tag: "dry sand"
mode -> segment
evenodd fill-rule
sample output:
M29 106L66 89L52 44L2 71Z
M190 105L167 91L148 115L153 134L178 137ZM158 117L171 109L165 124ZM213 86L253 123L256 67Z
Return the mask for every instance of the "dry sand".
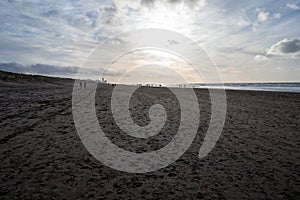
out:
M73 82L69 80L19 80L10 79L0 80L1 111L0 120L1 132L0 136L1 150L0 199L7 199L190 199L300 199L300 136L300 121L299 117L300 101L300 93L292 93L243 91L227 91L227 113L226 122L221 137L212 152L206 157L198 160L198 153L206 131L210 117L210 102L208 92L204 90L195 90L199 99L201 112L200 125L197 136L188 151L176 162L160 170L144 174L134 174L117 171L105 166L89 154L80 140L73 123L71 103L72 87ZM168 120L161 133L148 139L133 139L126 135L115 125L110 112L110 97L113 86L100 86L96 97L97 101L96 106L100 124L109 138L116 144L125 149L136 152L142 152L158 149L170 142L179 125L179 115L178 102L168 89L162 88L140 88L134 96L131 102L131 115L138 125L144 125L149 124L148 110L152 103L162 103L166 108L168 115Z

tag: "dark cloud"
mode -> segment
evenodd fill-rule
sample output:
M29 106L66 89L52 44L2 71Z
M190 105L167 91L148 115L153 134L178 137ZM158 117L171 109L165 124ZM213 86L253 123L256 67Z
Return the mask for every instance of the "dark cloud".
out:
M300 51L300 40L296 39L292 40L290 40L282 41L277 44L277 47L282 53L287 54L292 53L296 53Z
M77 72L79 68L77 67L64 67L49 65L40 64L28 65L24 65L17 63L13 62L11 63L0 63L0 70L17 73L33 74L52 75L60 75L64 76L69 75L75 75Z
M79 67L75 67L69 66L67 67L50 65L42 64L24 65L14 62L10 63L0 63L0 70L10 72L28 74L36 74L53 76L64 77L68 77L75 78L79 70ZM84 75L88 75L85 77L89 77L91 75L95 75L100 74L101 71L93 69L82 69L81 72ZM107 69L104 73L104 75L109 76L117 76L120 74Z
M278 55L291 54L298 53L300 50L300 40L298 39L290 40L286 38L274 44L268 49L267 50L265 54L268 55Z
M290 56L299 55L300 51L300 41L299 39L295 39L291 40L286 38L274 44L262 54L258 55L256 55L255 59L258 60L265 60L268 58L276 56Z
M141 5L149 8L154 8L155 6L155 0L141 0Z

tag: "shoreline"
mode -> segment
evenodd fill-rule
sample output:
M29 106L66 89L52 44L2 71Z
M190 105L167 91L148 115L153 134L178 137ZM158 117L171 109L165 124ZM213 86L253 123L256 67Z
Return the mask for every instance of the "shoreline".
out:
M214 84L207 84L212 86L209 87L195 87L191 86L185 87L180 87L179 83L178 86L174 86L173 84L168 86L155 86L147 86L147 84L141 85L143 84L136 84L134 85L139 85L143 87L158 88L162 87L173 88L180 88L185 89L183 88L196 89L212 90L216 89L218 90L235 91L252 91L275 92L296 93L300 93L300 88L298 89L291 90L286 91L282 88L271 88L267 89L263 88L231 88L225 85L227 85L240 84L238 85L257 84L299 84L299 88L300 86L300 82L260 82L256 83L223 83L224 87L220 88L216 88L219 86L213 86ZM40 81L52 83L63 82L73 82L77 79L69 78L56 77L41 75L21 74L17 73L2 71L0 69L0 86L6 84L4 83L8 81L11 82L29 81L28 82ZM86 82L90 81L94 81L92 80L81 80ZM131 87L131 84L126 85ZM116 85L114 84L109 84L112 85Z

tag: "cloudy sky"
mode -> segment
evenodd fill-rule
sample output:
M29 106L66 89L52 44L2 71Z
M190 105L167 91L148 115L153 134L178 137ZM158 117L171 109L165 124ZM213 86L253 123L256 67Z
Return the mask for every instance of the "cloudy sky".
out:
M88 1L84 0L38 1L2 0L0 4L0 69L15 71L65 76L75 74L77 67L81 66L96 45L115 35L123 32L141 28L162 28L178 32L190 38L203 48L219 69L224 82L243 82L300 81L300 31L299 27L300 11L300 1L284 0L251 0L247 1L225 0L165 0L118 0ZM120 58L112 64L105 75L108 80L115 81L122 76L131 65L141 65L141 59L145 66L128 77L132 77L131 82L141 82L150 77L151 72L158 82L169 79L169 70L177 69L177 73L185 76L189 82L199 82L190 65L179 58L154 51L145 50L128 54ZM94 67L84 66L93 73Z

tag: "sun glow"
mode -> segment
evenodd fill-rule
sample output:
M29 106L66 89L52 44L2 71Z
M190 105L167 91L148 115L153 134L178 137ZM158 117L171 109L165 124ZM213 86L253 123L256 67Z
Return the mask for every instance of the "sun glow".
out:
M188 27L187 25L191 23L192 19L191 15L189 14L182 4L178 4L180 5L169 7L167 7L163 5L158 6L154 9L148 9L144 12L142 20L144 27L157 28L162 28L176 31L185 30L186 32L186 27Z
M110 82L119 83L121 78L124 83L128 84L139 83L161 83L165 84L176 83L182 83L183 79L182 79L176 75L180 74L187 80L191 82L203 82L203 80L199 78L194 68L188 63L180 57L169 52L164 51L160 50L142 50L138 51L132 52L121 57L110 66L110 70L118 72L122 74L127 74L126 77L116 76L105 76Z

